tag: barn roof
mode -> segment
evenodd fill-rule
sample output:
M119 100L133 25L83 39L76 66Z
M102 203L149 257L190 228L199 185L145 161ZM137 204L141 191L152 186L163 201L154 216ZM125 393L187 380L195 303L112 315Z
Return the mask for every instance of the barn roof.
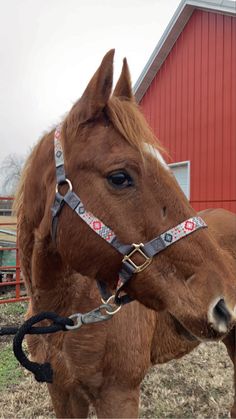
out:
M138 79L134 86L135 97L138 102L140 101L157 73L177 40L194 11L194 10L198 9L206 11L211 11L223 14L236 16L236 2L231 0L182 0L163 34Z

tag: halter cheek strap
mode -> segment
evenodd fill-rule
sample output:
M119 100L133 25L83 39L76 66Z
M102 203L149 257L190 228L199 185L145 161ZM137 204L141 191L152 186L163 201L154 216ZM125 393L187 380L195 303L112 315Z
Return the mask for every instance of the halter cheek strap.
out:
M69 206L92 230L116 249L120 253L124 256L122 262L115 298L116 304L125 304L133 300L127 295L119 296L124 286L131 278L134 274L142 271L151 264L153 257L174 243L201 228L207 227L206 223L199 217L193 217L172 228L146 243L128 245L120 242L112 230L90 212L86 210L78 195L73 192L72 184L66 177L64 166L64 161L63 152L60 140L61 136L61 126L58 126L55 131L54 140L54 153L56 169L56 193L53 205L51 209L52 213L52 237L55 242L58 220L58 218L62 209L65 204ZM98 285L104 300L108 300L111 296L107 289L106 284L102 281L98 281ZM136 253L142 256L144 262L138 265L134 262L132 258ZM66 193L63 197L59 191L59 186L66 183L69 187Z

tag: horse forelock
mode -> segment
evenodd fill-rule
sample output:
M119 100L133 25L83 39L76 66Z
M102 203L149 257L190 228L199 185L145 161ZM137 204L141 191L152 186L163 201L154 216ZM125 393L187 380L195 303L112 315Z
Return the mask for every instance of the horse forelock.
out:
M164 152L164 148L161 145L149 126L148 125L141 111L138 106L134 101L130 100L122 100L118 97L112 96L108 102L106 108L106 112L110 120L114 127L125 139L132 146L138 149L142 156L147 150L146 145L149 144L160 152Z

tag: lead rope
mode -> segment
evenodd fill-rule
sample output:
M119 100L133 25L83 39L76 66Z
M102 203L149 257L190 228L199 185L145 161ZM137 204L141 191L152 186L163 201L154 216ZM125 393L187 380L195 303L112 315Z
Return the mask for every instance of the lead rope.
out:
M23 341L27 334L33 335L36 334L49 334L62 331L65 332L78 330L82 325L95 323L108 320L121 308L113 305L112 300L110 303L104 304L87 313L82 314L78 313L72 315L68 317L62 317L53 312L43 312L33 316L23 323L23 325L19 327L0 327L0 336L9 335L15 335L13 341L13 351L16 358L23 367L34 374L35 379L39 382L53 383L53 371L50 363L48 362L41 364L29 360L22 347ZM50 320L52 323L46 326L36 326L34 325L44 320ZM106 314L102 314L104 310Z

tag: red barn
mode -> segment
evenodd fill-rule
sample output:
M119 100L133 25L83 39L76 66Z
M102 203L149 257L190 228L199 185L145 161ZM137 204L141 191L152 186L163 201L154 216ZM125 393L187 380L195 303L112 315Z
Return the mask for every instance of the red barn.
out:
M171 157L170 163L178 181L196 210L207 208L220 207L236 212L236 2L226 0L186 0L181 2L177 10L134 87L136 98L156 135L167 150Z

